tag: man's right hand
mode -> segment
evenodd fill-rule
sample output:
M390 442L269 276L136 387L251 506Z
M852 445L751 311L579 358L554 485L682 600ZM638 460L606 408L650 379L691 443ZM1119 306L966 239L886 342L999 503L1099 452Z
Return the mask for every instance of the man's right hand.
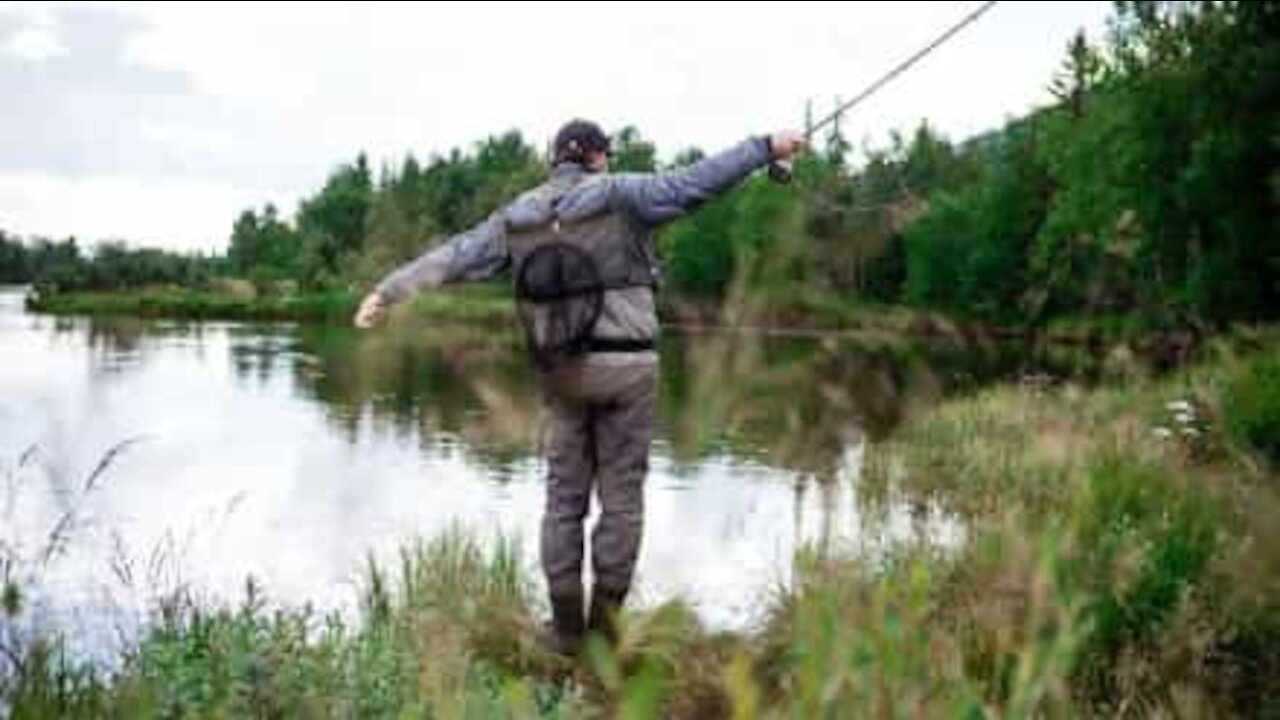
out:
M808 142L807 136L802 132L794 130L777 131L769 137L770 150L773 160L787 160L807 146Z
M368 294L362 301L354 319L355 326L362 329L372 328L381 323L385 317L387 309L387 304L384 299L377 291Z

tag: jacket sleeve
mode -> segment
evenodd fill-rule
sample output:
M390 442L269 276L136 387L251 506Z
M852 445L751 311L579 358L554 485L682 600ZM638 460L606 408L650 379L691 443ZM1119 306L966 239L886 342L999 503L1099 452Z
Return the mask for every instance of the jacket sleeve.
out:
M657 225L678 218L690 212L709 199L726 191L743 180L755 170L768 164L771 157L768 138L759 137L744 141L729 149L688 166L664 172L641 174L619 174L615 180L615 192L623 208L646 223Z
M492 277L503 271L510 264L506 244L505 220L503 212L498 212L474 227L452 237L390 273L377 285L376 290L388 303L395 303L422 287L434 287L447 283L482 280Z

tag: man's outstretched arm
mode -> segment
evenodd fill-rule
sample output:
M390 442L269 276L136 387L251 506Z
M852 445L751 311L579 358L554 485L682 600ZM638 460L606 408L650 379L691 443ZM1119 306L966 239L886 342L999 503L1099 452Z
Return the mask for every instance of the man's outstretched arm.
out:
M364 328L371 327L380 322L390 306L422 288L438 286L447 283L488 279L501 272L509 262L505 241L505 222L501 213L495 213L486 220L470 229L452 237L390 273L364 299L354 319L356 326Z
M684 167L662 172L643 174L621 174L615 180L620 202L634 215L651 224L661 224L687 214L709 199L726 191L771 161L789 158L806 145L803 132L783 131L771 135L751 138L721 152Z

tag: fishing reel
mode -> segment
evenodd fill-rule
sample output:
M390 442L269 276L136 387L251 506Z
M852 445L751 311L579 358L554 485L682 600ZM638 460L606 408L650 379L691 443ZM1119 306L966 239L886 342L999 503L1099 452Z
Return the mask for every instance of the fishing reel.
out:
M767 174L770 180L779 185L786 185L790 184L793 178L793 162L789 159L785 160L777 160L771 161L767 168Z

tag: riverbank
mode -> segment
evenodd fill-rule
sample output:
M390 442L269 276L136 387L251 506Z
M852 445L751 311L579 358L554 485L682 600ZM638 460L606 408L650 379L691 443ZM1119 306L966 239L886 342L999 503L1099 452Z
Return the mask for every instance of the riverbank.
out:
M301 322L348 323L362 299L356 293L336 292L261 297L249 294L173 289L169 288L119 292L76 292L29 296L25 305L29 311L59 315L121 316L183 320L289 321ZM435 322L501 322L515 319L508 294L489 287L480 287L419 294L407 305L412 316Z
M341 292L260 296L250 291L230 292L168 288L112 292L73 292L29 295L26 305L30 311L59 315L122 315L176 319L277 320L317 322L347 322L362 299L357 293ZM662 296L660 313L667 322L694 325L714 325L739 324L783 329L834 330L874 327L904 330L913 318L921 316L903 308L883 307L824 299L789 298L730 314L719 303L678 301ZM510 288L504 284L480 284L448 287L415 295L399 311L417 319L434 322L477 321L507 322L516 319Z
M664 324L684 328L734 329L781 334L877 333L924 339L956 339L977 342L1033 339L1066 345L1102 348L1125 343L1147 357L1167 356L1170 364L1181 364L1195 351L1202 338L1186 330L1160 330L1128 317L1064 318L1038 328L999 325L953 317L926 310L820 296L752 297L749 302L725 303L679 299L660 294L659 314ZM160 288L119 292L75 292L28 296L27 310L56 315L125 316L187 320L286 321L348 324L361 298L351 291L262 297L252 294ZM509 287L504 284L482 284L450 287L416 295L395 311L403 321L439 324L473 324L511 327L517 321Z
M510 544L483 545L463 530L407 547L398 566L367 569L355 620L319 616L304 608L275 608L253 587L237 607L211 607L186 594L157 599L152 627L109 673L77 669L48 641L4 649L11 662L0 693L15 717L283 716L589 717L1060 716L1095 715L1266 716L1280 709L1280 548L1274 540L1279 513L1280 335L1263 329L1233 343L1209 348L1207 362L1161 379L1095 388L1036 383L1007 384L946 403L910 423L889 441L868 447L858 497L861 522L878 522L886 498L904 498L963 517L966 538L956 550L932 545L927 538L870 555L837 548L804 550L795 560L794 585L773 595L761 627L742 634L708 633L690 608L678 602L627 612L617 653L593 645L580 661L565 662L539 651L534 635L544 609ZM10 583L3 596L6 623L21 616L23 589Z

